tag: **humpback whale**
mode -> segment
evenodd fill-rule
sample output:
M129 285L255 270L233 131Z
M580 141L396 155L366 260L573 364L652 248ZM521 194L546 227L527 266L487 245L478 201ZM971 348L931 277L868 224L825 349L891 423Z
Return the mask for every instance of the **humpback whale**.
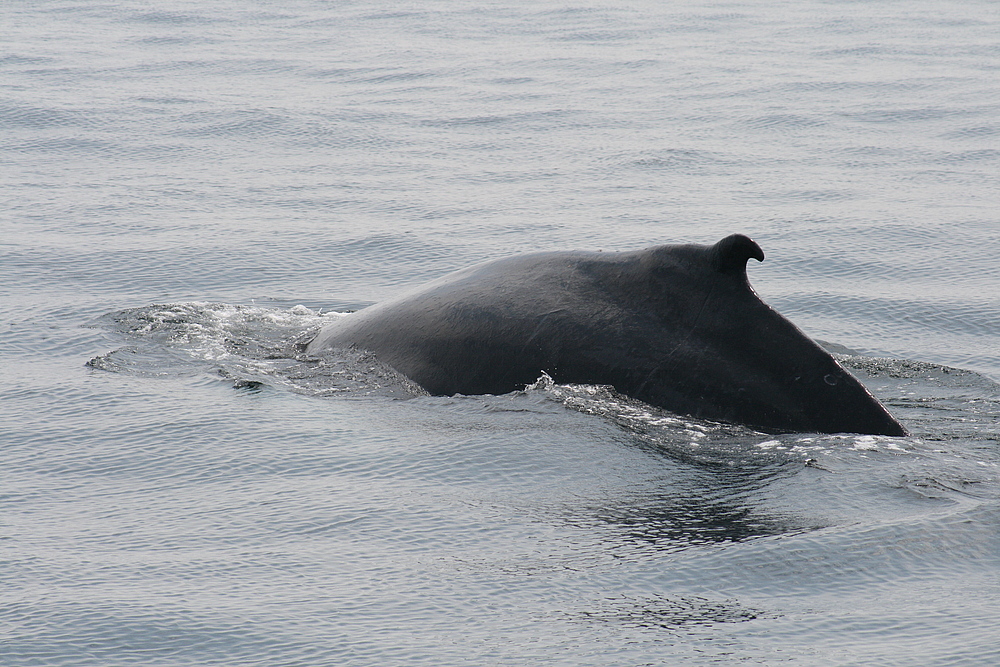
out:
M739 424L767 432L861 433L900 436L907 432L867 390L826 351L758 297L747 279L748 259L765 260L760 246L746 235L733 234L712 245L664 245L628 252L539 252L500 259L465 268L328 324L304 348L313 357L334 348L366 350L434 395L501 394L524 388L546 372L557 383L610 385L620 393L679 414Z

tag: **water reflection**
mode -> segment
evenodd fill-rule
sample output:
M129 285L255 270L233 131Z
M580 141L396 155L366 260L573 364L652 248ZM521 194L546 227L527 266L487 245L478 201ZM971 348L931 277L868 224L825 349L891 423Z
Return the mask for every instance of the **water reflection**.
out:
M739 623L774 615L762 610L745 606L734 600L712 600L699 596L676 596L654 595L638 596L620 595L595 601L594 607L575 615L580 619L645 629L672 630L688 629L694 626L706 626L722 623Z
M670 468L669 475L648 485L643 491L584 508L575 508L576 515L568 522L612 529L615 541L631 547L651 547L658 551L684 549L699 546L741 542L758 538L797 533L817 529L819 525L768 506L768 487L775 481L801 470L804 465L791 463L746 470L694 469L676 462Z

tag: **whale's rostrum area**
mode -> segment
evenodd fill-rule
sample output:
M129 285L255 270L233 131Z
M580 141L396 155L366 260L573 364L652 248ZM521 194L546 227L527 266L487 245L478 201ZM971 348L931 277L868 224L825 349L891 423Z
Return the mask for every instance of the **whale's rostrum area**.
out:
M745 268L750 257L763 262L763 250L746 235L733 234L712 245L664 245L631 252L542 252L499 259L463 269L328 324L306 347L307 354L317 355L328 349L353 348L370 351L432 394L500 394L524 388L545 372L559 383L612 385L618 392L668 410L700 418L736 423L767 431L906 435L906 431L867 390L829 354L759 298L749 284Z

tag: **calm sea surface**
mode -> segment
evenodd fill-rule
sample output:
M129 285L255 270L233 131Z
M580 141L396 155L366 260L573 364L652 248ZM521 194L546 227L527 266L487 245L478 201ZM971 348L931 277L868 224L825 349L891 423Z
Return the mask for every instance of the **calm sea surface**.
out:
M10 1L0 13L0 664L25 665L997 665L1000 661L1000 7L993 1L470 2ZM748 272L762 298L836 352L909 429L912 437L770 435L676 417L595 387L538 385L499 397L417 398L363 355L320 367L288 353L293 341L333 318L475 261L538 249L630 249L675 242L712 243L734 231L751 235L768 256Z

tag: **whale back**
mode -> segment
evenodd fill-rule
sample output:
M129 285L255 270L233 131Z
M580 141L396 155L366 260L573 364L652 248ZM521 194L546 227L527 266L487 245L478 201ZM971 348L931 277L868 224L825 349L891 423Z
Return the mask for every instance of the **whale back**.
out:
M463 269L326 326L306 349L313 355L331 347L367 349L434 395L499 394L523 388L546 372L557 382L612 385L619 392L660 407L695 417L743 424L767 431L847 432L901 435L906 431L833 357L757 296L746 277L748 259L764 260L760 247L745 235L731 235L712 245L665 245L632 252L548 252L514 256Z

